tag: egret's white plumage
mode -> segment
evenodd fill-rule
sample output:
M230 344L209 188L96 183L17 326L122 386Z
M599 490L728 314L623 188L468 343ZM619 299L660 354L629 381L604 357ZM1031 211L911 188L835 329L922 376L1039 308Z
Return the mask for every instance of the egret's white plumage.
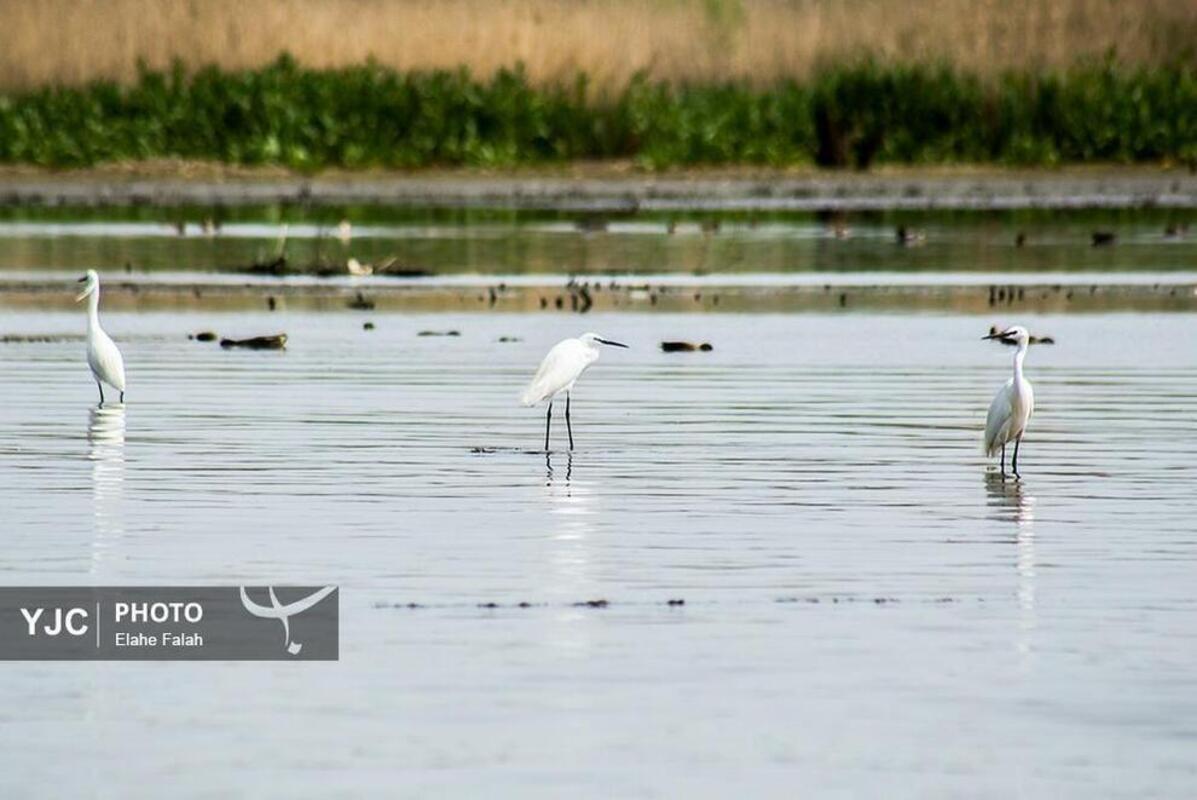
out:
M1001 468L1004 474L1005 446L1012 441L1016 443L1012 466L1014 474L1018 476L1017 463L1018 448L1034 409L1034 396L1032 384L1023 376L1023 364L1030 340L1029 332L1021 326L1015 326L998 333L989 334L985 339L998 339L1017 346L1013 361L1013 375L997 393L990 405L987 416L984 445L986 455L991 457L1001 452L1002 459Z
M368 264L363 264L353 257L349 257L346 263L347 269L351 276L364 277L372 275L374 270L372 266Z
M543 360L534 377L521 395L521 402L526 406L532 406L548 400L549 406L546 418L546 452L548 448L553 398L564 392L566 396L566 417L571 449L573 444L569 405L571 389L584 371L600 357L599 344L621 347L627 345L605 339L594 333L586 333L579 337L562 340L552 348Z
M549 399L561 392L570 390L580 375L600 356L597 344L584 341L582 338L568 338L555 345L543 359L534 377L522 394L521 401L525 406L532 406Z
M101 406L104 402L103 383L108 385L119 392L122 403L126 386L125 372L122 355L116 344L101 327L98 314L100 294L100 280L95 270L88 270L84 278L79 280L85 284L83 291L77 296L76 301L88 299L87 362L99 389Z

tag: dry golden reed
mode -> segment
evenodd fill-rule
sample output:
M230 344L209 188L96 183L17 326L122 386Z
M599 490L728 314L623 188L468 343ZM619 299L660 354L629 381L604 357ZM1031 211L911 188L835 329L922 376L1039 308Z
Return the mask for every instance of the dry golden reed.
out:
M127 81L135 76L138 60L160 69L179 59L190 68L213 64L226 68L260 67L285 50L310 67L329 67L360 63L369 57L400 70L468 66L480 77L522 61L533 83L554 82L584 70L599 87L620 88L639 70L659 79L704 82L734 78L763 83L782 77L804 78L818 64L868 54L905 62L935 60L984 75L1010 67L1060 67L1114 50L1125 63L1152 64L1193 58L1197 36L1197 3L1192 0L597 0L41 0L0 0L0 89L78 83L97 78Z

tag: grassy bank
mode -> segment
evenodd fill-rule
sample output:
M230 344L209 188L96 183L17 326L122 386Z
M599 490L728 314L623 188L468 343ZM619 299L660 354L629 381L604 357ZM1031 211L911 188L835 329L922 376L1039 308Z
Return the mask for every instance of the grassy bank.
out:
M866 53L890 63L940 63L987 78L1012 69L1060 69L1115 49L1125 64L1151 66L1195 58L1197 4L1189 0L692 0L254 0L175 1L145 0L0 0L0 90L55 85L79 85L94 79L135 82L138 62L166 70L178 59L191 70L214 64L226 70L261 69L286 48L302 63L323 69L353 66L370 58L397 71L468 68L482 79L522 62L534 86L553 85L584 71L601 90L622 91L636 74L646 73L654 80L707 84L731 80L765 87L783 79L809 80L822 64L852 62Z
M705 164L830 165L984 163L1039 165L1086 162L1197 161L1197 69L1190 66L1128 66L1109 58L1061 70L1013 71L986 78L948 67L883 65L873 60L819 70L803 81L781 81L759 87L749 84L679 85L639 78L620 91L595 92L581 76L567 83L536 86L522 69L503 70L483 80L461 70L400 73L377 64L333 70L307 69L286 56L264 69L226 72L213 67L191 74L180 65L168 72L145 71L129 86L108 82L0 95L0 162L70 167L149 158L207 159L236 164L277 164L299 169L453 165L506 166L583 159L631 158L650 168Z

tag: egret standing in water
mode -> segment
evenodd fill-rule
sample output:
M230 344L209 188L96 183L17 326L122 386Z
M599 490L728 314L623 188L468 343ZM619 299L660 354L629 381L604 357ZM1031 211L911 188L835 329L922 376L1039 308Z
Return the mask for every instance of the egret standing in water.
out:
M87 361L99 389L101 407L104 402L103 384L107 384L120 393L120 402L124 402L126 382L122 355L116 345L100 326L98 313L100 293L100 280L95 270L88 270L86 275L78 281L85 284L83 291L76 297L76 303L88 297Z
M542 362L535 376L521 396L522 403L526 406L532 406L544 401L549 401L546 417L545 449L548 453L553 399L563 391L567 397L565 413L570 449L574 447L570 414L570 393L575 383L584 371L600 357L599 344L623 348L628 345L605 339L594 333L586 333L577 338L569 338L560 342L551 349Z
M1012 470L1015 477L1020 477L1017 466L1019 446L1034 408L1034 397L1032 385L1023 375L1023 363L1031 338L1027 330L1020 326L1013 326L1002 331L989 334L982 339L998 340L1004 343L1017 346L1013 361L1013 376L998 392L991 403L987 416L984 445L987 456L991 457L1001 450L1001 474L1005 477L1005 449L1007 443L1014 441Z

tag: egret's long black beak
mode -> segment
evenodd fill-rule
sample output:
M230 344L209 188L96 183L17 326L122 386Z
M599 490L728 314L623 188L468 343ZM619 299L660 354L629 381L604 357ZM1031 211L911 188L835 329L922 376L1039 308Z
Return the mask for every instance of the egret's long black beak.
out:
M982 340L992 340L996 339L1000 340L1005 341L1008 335L1007 333L1003 332L996 332L982 337Z
M87 276L83 276L77 280L77 283L85 283L87 280Z
M597 341L604 344L617 347L628 349L628 345L614 341L598 338Z

